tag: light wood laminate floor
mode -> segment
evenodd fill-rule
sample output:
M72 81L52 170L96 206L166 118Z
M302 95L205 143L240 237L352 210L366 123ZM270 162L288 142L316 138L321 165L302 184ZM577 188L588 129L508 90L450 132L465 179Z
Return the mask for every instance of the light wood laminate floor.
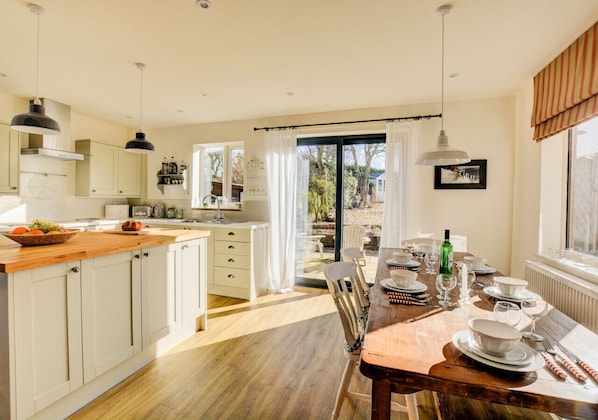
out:
M209 313L208 330L199 332L166 354L160 357L77 412L69 419L330 419L345 360L341 348L342 338L339 317L327 290L297 287L293 293L263 296L252 302L210 295L208 301ZM455 398L450 401L455 405L454 418L469 419L550 419L547 414ZM369 419L370 404L346 400L341 413L341 419ZM420 419L425 420L437 418L430 392L420 392L418 396ZM370 381L359 374L360 379L353 381L351 388L370 393ZM407 419L405 414L393 413L393 419ZM492 415L487 411L488 407L492 407Z

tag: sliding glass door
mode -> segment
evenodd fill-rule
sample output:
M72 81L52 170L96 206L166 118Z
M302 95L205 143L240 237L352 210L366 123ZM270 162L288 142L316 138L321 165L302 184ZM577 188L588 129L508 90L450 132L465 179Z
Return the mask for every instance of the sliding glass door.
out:
M385 134L362 136L342 136L298 139L297 215L296 228L296 271L297 283L315 286L325 286L323 268L331 262L340 260L340 248L348 246L358 247L362 250L365 265L368 254L376 261L382 218L382 208L384 196L384 172Z

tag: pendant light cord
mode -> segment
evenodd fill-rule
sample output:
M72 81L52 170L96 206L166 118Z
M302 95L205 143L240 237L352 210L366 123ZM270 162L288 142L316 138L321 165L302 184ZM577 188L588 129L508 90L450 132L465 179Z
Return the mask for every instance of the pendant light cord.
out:
M444 103L444 60L445 62L444 55L444 23L445 15L443 12L442 17L442 31L441 38L442 36L441 51L441 115L445 114L444 113L443 109ZM441 117L441 130L443 130L443 117Z
M40 58L40 13L38 12L34 12L37 16L37 40L36 63L36 90L34 102L35 103L40 100L39 99L39 70L40 64L39 66Z
M137 64L137 65L141 73L140 82L140 99L139 106L140 110L139 119L139 130L141 133L142 129L142 116L143 90L143 73L144 65L140 63Z

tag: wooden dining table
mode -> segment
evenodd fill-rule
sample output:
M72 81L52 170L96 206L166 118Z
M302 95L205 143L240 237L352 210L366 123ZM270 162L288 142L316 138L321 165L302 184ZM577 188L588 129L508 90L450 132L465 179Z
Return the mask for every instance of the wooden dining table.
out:
M468 320L474 318L493 319L493 309L496 299L485 293L482 287L475 285L471 289L470 304L456 305L448 310L432 306L423 306L391 303L381 281L390 277L390 267L386 262L397 249L383 248L380 252L375 284L370 291L370 307L361 357L360 371L372 380L372 419L390 419L391 392L407 394L423 390L433 391L441 395L452 395L553 413L570 418L598 419L598 383L590 377L584 382L576 379L570 374L563 381L545 366L529 372L514 372L477 361L460 351L453 342L453 337L468 329ZM559 343L598 370L598 336L551 306L549 312L537 322L537 330L555 344ZM417 280L425 284L434 299L429 303L436 304L435 274L425 274L425 265L422 261ZM489 275L478 275L477 279L486 284L492 284L494 276L502 275L497 272ZM524 314L517 328L529 329L530 320ZM459 301L459 286L449 294L452 303ZM543 352L543 345L525 340L530 347ZM439 408L450 418L450 407L441 404ZM461 260L466 253L454 253L455 262Z

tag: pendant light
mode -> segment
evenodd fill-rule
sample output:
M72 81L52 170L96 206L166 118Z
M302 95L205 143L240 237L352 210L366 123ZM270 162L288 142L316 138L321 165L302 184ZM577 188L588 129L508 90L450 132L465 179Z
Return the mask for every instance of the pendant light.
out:
M126 144L125 150L129 152L136 153L148 153L154 151L154 145L147 140L146 141L145 135L142 131L142 106L143 84L143 71L145 68L145 64L141 63L135 63L136 67L140 70L141 77L140 90L140 101L139 124L139 130L136 134L135 139L130 140Z
M39 64L40 24L39 19L40 15L45 15L47 11L37 4L29 4L28 6L31 12L37 15L37 41L36 86L36 97L29 105L29 112L14 116L11 122L11 128L17 131L28 133L43 135L55 135L60 134L61 130L59 124L51 118L45 115L45 110L38 96L39 82Z
M440 133L437 139L436 147L428 151L421 154L415 164L424 165L437 165L441 166L448 165L455 165L467 163L471 161L468 155L465 151L460 150L450 147L448 143L448 138L444 130L443 124L444 88L444 17L449 14L452 7L449 3L440 7L436 10L442 17L442 62L441 97L441 128Z

